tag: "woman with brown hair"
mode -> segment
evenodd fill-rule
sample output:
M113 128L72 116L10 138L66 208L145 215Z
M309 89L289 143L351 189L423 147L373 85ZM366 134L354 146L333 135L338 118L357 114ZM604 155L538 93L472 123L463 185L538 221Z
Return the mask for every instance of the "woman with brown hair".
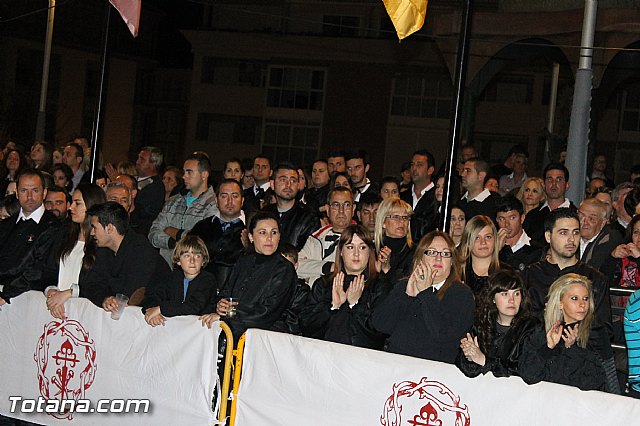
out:
M391 285L384 274L377 274L375 263L375 247L368 231L361 225L351 225L341 234L336 253L336 259L332 273L321 277L314 282L308 301L308 305L300 317L300 321L303 335L351 345L376 349L382 349L385 336L375 331L371 324L371 314L373 309L380 304L390 291Z
M479 215L474 217L466 223L465 227L458 250L461 262L461 277L463 282L471 288L476 296L480 293L482 289L486 284L488 276L501 268L498 255L499 255L498 243L497 239L498 235L496 228L492 220L487 216Z
M416 248L413 263L413 270L410 277L399 280L383 303L375 309L372 318L374 327L379 331L389 335L385 347L386 351L417 357L450 363L455 362L460 341L473 324L474 301L472 291L459 280L459 263L456 256L454 243L449 235L440 231L433 231L424 236Z

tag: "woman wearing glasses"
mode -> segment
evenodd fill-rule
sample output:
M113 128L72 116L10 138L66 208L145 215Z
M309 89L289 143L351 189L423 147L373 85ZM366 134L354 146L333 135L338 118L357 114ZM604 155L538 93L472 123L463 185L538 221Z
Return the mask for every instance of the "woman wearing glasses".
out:
M468 287L460 282L458 270L459 266L454 250L455 246L450 236L440 231L432 231L423 237L415 250L412 273L408 278L404 278L396 284L389 295L374 312L372 318L374 327L381 332L389 335L385 347L386 351L417 357L450 363L454 363L461 340L472 326L474 305L473 293Z
M374 246L369 233L362 225L350 225L341 233L337 249L333 272L316 280L309 295L307 307L299 317L303 335L335 342L374 349L382 349L385 337L371 326L371 312L389 293L391 285L384 274L380 274L376 271Z
M414 254L410 225L410 220L413 213L412 206L398 198L390 198L381 202L377 213L374 239L377 253L377 269L386 274L391 273L390 279L395 282L395 277L404 277L410 274L412 266L411 262Z
M464 283L468 285L473 291L477 297L486 284L488 276L501 268L498 256L499 252L497 245L497 231L493 222L488 216L478 215L469 220L466 225L458 248L461 260L461 277Z

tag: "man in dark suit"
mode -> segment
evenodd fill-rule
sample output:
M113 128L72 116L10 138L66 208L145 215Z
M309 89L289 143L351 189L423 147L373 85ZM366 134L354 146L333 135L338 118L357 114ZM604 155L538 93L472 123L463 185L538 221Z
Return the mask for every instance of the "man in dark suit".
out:
M543 171L544 189L546 196L546 201L542 206L527 213L523 226L528 235L535 241L542 245L546 244L545 237L544 223L550 212L559 208L569 208L576 211L575 205L566 198L566 191L569 187L569 170L561 163L549 163Z
M400 198L412 206L414 213L411 219L412 240L418 242L427 233L437 228L437 207L435 193L435 186L431 179L435 169L435 161L433 156L428 150L418 150L413 153L411 163L411 173L413 184L410 189L401 193Z
M354 189L355 195L355 201L359 202L361 194L371 191L378 192L378 186L371 182L367 175L368 175L370 168L369 158L368 153L364 150L354 150L346 154L346 169Z
M156 218L162 209L165 199L165 190L162 178L159 174L162 167L163 159L163 153L159 148L151 146L142 147L136 161L136 168L138 172L136 205L146 216L150 217L152 222Z
M13 281L21 276L24 271L38 255L43 257L50 248L54 240L58 222L56 216L45 209L43 202L47 193L41 173L34 169L22 170L17 179L17 197L21 208L17 216L10 217L0 223L0 283L3 287L0 292L0 305L10 301L11 297L15 297L26 290L21 287L19 288L13 285Z
M612 250L624 241L619 234L606 227L607 221L607 212L606 205L593 197L582 201L578 210L580 222L580 233L581 237L580 246L580 260L588 265L600 270L605 263L611 258L611 254Z
M254 183L253 187L245 189L243 195L244 197L243 210L247 215L251 215L261 209L261 201L263 201L266 193L270 188L270 179L272 172L272 166L271 159L261 154L254 157L253 166L253 173Z
M230 179L224 179L216 189L217 204L219 211L219 216L211 216L201 220L189 231L189 235L195 235L201 238L207 247L211 259L205 269L215 275L218 285L222 286L226 281L238 259L242 255L244 248L242 241L242 232L246 228L244 214L242 210L243 201L242 188L236 180Z
M464 163L461 175L462 185L466 190L458 204L465 213L467 222L476 215L485 215L495 220L496 214L496 203L500 196L484 188L484 183L489 171L489 164L484 160L477 158L471 158Z
M519 271L523 271L528 265L540 260L542 255L542 247L530 239L522 227L524 209L521 201L517 199L514 195L508 194L497 201L497 212L496 221L499 227L498 236L498 245L500 262L504 262Z

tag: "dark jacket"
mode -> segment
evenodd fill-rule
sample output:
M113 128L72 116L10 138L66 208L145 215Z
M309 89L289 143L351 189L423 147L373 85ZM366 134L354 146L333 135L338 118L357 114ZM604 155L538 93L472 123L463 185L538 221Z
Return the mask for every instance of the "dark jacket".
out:
M510 246L506 245L499 251L499 259L501 263L507 264L515 270L521 272L529 265L541 260L543 257L543 248L533 240L530 241L531 245L525 245L515 252L512 251Z
M162 316L171 317L183 315L202 315L204 311L216 290L218 286L215 277L209 272L203 270L189 283L185 299L184 294L184 272L177 266L170 278L153 286L151 291L146 292L144 300L142 301L143 313L148 309L159 305Z
M427 289L421 292L415 298L405 294L407 278L396 283L389 295L373 313L372 319L373 325L378 331L390 335L384 349L390 352L450 363L455 362L461 338L469 331L473 323L474 299L470 288L459 282L454 282L441 300L437 296L437 292Z
M406 238L392 238L385 236L383 240L383 247L386 246L391 249L391 255L389 260L390 264L390 269L387 275L388 279L392 282L396 282L400 279L410 276L413 266L412 262L415 251L416 241L411 248L406 244Z
M514 375L519 375L518 370L518 363L523 351L524 343L528 337L539 325L538 319L534 317L527 317L522 319L512 327L502 327L497 324L493 341L489 344L485 354L485 365L482 366L466 359L462 351L459 351L456 364L461 371L468 377L474 377L491 371L495 377L506 377Z
M594 297L595 313L599 324L605 328L610 337L612 334L609 289L611 285L609 278L605 277L602 273L583 263L579 262L574 265L561 270L556 264L552 264L545 260L530 264L523 272L522 277L525 285L528 290L532 304L532 313L542 320L544 313L546 298L549 288L554 281L561 276L570 273L575 273L586 277L591 280Z
M461 198L458 202L458 206L464 211L467 222L476 215L484 215L490 217L495 223L497 210L496 203L500 199L500 195L492 192L485 200L481 201L475 200L469 201L465 198Z
M532 210L526 214L523 224L523 228L532 240L536 241L540 246L544 246L546 243L544 232L544 223L551 210L548 206L540 206L539 208ZM577 212L575 205L570 201L570 209Z
M239 303L234 318L222 317L223 321L229 325L236 340L249 328L257 328L270 330L278 320L282 317L283 313L291 304L297 282L297 276L293 265L277 252L269 256L253 253L240 258L234 267L228 280L221 289L220 296L238 298ZM217 302L220 297L216 295L206 312L215 312Z
M548 348L544 325L539 325L535 331L526 339L521 356L519 360L518 368L520 375L526 383L531 384L546 381L577 387L583 390L605 390L606 384L606 377L604 368L596 352L587 345L587 348L582 348L575 344L566 349L562 341L557 344L553 350Z
M16 223L17 215L0 222L0 284L5 286L0 295L7 302L13 297L31 289L29 282L36 282L42 279L41 273L45 273L38 266L46 259L53 245L58 238L62 223L49 211L45 211L39 223L32 220Z
M138 186L139 186L138 194L136 198L136 209L141 209L144 217L149 219L150 217L152 222L158 215L162 209L165 201L165 189L163 184L161 175L155 175L139 182Z
M202 239L207 247L210 256L210 260L205 269L214 275L219 286L221 286L225 283L238 259L242 256L244 249L241 238L242 233L245 228L244 222L240 221L231 224L226 231L222 231L222 225L218 217L213 216L204 219L200 221L189 231L189 235L196 235Z
M320 221L317 214L308 207L298 202L297 201L291 209L283 213L279 213L276 204L270 205L264 208L265 211L270 211L280 218L280 225L281 233L280 244L288 243L294 246L298 251L303 248L309 236L316 230L320 228Z
M80 296L90 299L94 304L100 307L105 298L120 293L130 297L137 288L145 288L146 292L153 293L153 287L165 282L170 279L171 270L168 265L145 237L132 230L128 230L116 254L108 248L98 248L94 265L80 289Z
M275 331L297 335L301 335L300 316L307 305L310 292L310 288L304 279L298 278L296 288L290 305L286 308L281 317L273 326L271 330Z
M618 233L605 227L598 235L595 240L588 244L580 261L598 270L602 270L602 267L612 258L611 253L618 245L623 243L623 240Z
M417 244L424 235L438 227L438 208L435 196L435 185L421 197L413 210L414 214L411 218L411 231L413 240ZM413 185L408 190L400 194L400 198L411 206L413 205Z
M330 275L325 275L315 281L308 300L308 305L301 316L301 326L303 335L335 342L373 349L383 349L385 335L375 330L371 323L371 316L373 311L385 298L391 290L392 284L383 273L376 280L368 280L359 301L351 309L347 300L338 310L332 310L332 291L333 283ZM356 276L346 274L344 284L344 290L346 291Z

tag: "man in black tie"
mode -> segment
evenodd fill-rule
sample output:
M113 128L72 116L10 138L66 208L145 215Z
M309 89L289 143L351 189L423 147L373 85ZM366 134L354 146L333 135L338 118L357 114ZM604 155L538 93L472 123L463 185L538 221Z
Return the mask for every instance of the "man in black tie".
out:
M411 173L413 184L410 190L401 193L400 198L412 206L414 213L411 219L412 240L418 242L425 234L437 228L437 206L435 194L435 186L432 180L432 176L435 170L435 161L433 156L428 150L418 150L413 153L411 163Z
M0 292L0 306L25 290L19 291L12 285L12 281L18 278L29 264L37 258L44 255L53 243L57 220L53 214L45 209L43 202L47 192L44 185L44 180L40 172L34 169L28 169L21 172L17 180L17 196L21 207L18 215L0 222L0 284L3 288Z
M271 166L271 160L267 157L263 155L259 155L254 158L253 167L254 186L246 189L243 194L244 198L243 210L248 215L249 215L261 209L261 203L264 199L265 193L270 187L270 178L272 173Z
M222 286L230 274L233 267L244 251L244 246L242 242L242 234L245 228L244 215L241 209L243 204L243 193L239 182L233 179L224 179L216 189L217 203L220 215L207 217L194 225L188 234L199 236L206 244L211 260L207 265L205 269L215 275L218 284Z
M355 201L359 202L361 194L363 194L369 191L378 192L378 187L368 179L368 173L370 169L369 156L365 150L357 150L348 153L346 157L346 167L353 186L355 194Z

